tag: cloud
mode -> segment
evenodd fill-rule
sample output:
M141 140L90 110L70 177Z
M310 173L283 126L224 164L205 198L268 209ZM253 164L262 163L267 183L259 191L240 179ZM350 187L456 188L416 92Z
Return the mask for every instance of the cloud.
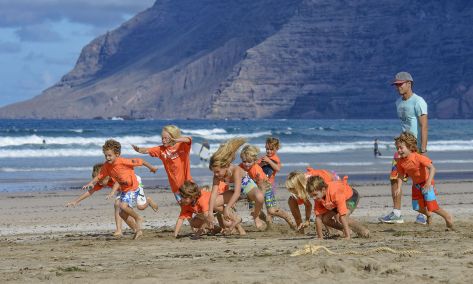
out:
M23 61L30 62L37 61L41 61L47 64L48 65L62 65L69 66L75 62L71 58L67 58L63 56L62 58L58 58L47 56L43 53L33 52L29 52L27 55L22 58Z
M108 26L123 22L125 15L134 14L147 8L152 6L155 0L103 0L99 1L93 0L19 0L14 1L8 0L0 0L0 27L21 27L41 24L47 22L57 22L63 20L68 20L71 22L91 25L94 26Z
M50 25L46 25L40 24L42 25L37 25L25 26L20 28L15 32L21 41L40 42L53 42L63 40L60 34L52 30Z
M21 47L20 44L12 42L4 42L0 41L0 53L17 53L21 51Z

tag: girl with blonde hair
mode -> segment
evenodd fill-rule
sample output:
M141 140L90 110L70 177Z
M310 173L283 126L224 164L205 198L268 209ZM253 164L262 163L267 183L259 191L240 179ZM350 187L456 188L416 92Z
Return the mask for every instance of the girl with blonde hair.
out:
M224 220L232 220L232 223L228 229L230 231L236 227L240 234L246 234L240 224L241 222L241 217L233 217L232 209L236 202L240 199L246 198L250 201L254 201L256 205L253 213L252 213L256 228L263 228L263 223L259 216L263 203L263 195L256 184L243 169L236 165L232 164L236 156L236 153L241 146L246 143L246 139L239 137L229 140L220 146L216 152L210 157L209 168L214 173L210 205L211 210L222 211ZM209 222L213 224L213 215L209 214ZM216 199L220 192L223 198Z
M190 154L192 141L192 137L182 136L181 131L176 125L167 125L163 127L161 135L162 139L162 145L150 148L140 147L133 145L132 146L135 151L144 154L149 154L150 156L159 158L163 164L168 177L169 183L176 200L180 204L181 199L182 199L178 189L183 185L185 181L192 180L192 177L190 171Z

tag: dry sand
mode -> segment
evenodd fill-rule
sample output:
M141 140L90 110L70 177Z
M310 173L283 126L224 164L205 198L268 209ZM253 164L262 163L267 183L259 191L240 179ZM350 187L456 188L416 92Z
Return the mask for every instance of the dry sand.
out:
M196 240L188 236L178 239L172 237L173 228L178 212L178 208L170 192L147 190L148 194L159 201L161 211L157 214L149 209L141 213L146 217L144 237L134 242L129 231L120 240L111 236L113 229L113 204L105 199L105 191L97 193L76 208L65 208L64 203L80 194L80 190L42 193L0 193L0 282L123 283L298 283L336 283L340 282L361 283L395 283L401 281L439 283L472 283L473 273L473 214L473 182L438 183L440 205L455 216L456 232L445 231L445 225L439 216L434 216L434 224L430 227L414 224L415 212L410 209L409 185L404 186L403 212L406 223L394 225L378 224L375 218L390 211L391 202L388 185L370 185L356 186L362 198L353 216L363 222L371 230L371 239L354 238L348 242L340 239L315 240L313 224L305 235L296 234L280 222L273 230L262 232L256 231L249 220L248 213L243 204L238 205L238 210L245 218L248 235L244 237L232 236L205 236ZM315 253L297 256L291 254L309 245L328 247L335 255L320 250ZM280 206L286 210L287 191L280 189L277 194ZM183 233L191 233L187 226ZM385 247L392 248L392 252L385 251Z

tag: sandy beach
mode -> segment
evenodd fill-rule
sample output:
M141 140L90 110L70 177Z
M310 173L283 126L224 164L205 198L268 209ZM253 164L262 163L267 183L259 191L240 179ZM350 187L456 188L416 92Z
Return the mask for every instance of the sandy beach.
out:
M338 283L349 281L353 283L393 283L401 281L439 283L469 283L473 273L473 194L471 181L438 183L439 204L454 215L456 232L446 231L444 221L438 216L434 216L434 224L430 227L414 223L416 213L410 209L410 186L404 184L403 213L406 223L394 225L377 223L377 217L389 212L391 203L388 184L355 185L362 198L353 216L363 222L371 231L371 236L368 240L355 237L349 242L338 238L319 240L315 238L314 225L303 235L295 233L279 221L271 230L258 231L253 227L244 203L238 204L238 211L244 218L248 236L204 236L199 239L191 239L189 226L184 227L184 237L176 239L172 236L174 224L179 211L170 191L148 189L147 193L158 201L160 208L158 215L150 209L140 212L145 216L144 237L135 242L129 229L121 239L112 238L114 227L112 202L105 199L106 191L98 192L75 208L64 208L65 202L81 194L80 190L16 193L1 193L0 198L0 268L0 281L15 283L35 282L72 283L166 283L170 282L189 283L305 283L321 282ZM280 187L277 194L280 207L287 209L287 192ZM312 253L304 248L312 247Z

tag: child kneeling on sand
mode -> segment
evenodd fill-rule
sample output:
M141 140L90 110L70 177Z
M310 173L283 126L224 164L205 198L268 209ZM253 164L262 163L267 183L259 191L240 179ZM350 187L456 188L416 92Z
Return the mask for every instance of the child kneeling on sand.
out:
M97 191L101 190L105 187L112 187L115 183L108 175L104 179L100 180L96 183L94 187L85 192L77 198L73 200L66 203L66 207L74 207L78 205L81 201L89 197ZM137 200L137 209L141 210L145 210L149 205L156 213L158 210L158 206L151 197L145 195L143 187L140 176L136 175L139 185L139 192ZM122 220L119 214L120 212L120 200L119 202L120 197L118 194L114 202L115 216L116 230L113 235L118 237L122 236ZM92 174L92 178L95 178L99 173L104 163L98 163L93 166ZM128 218L125 222L131 228L135 227L134 222L132 218Z
M346 181L346 179L342 180L333 181L326 183L321 176L311 176L307 181L306 189L309 196L312 196L315 200L316 228L317 236L321 239L323 238L322 229L323 224L330 227L343 231L345 239L350 239L350 228L362 237L369 237L369 230L364 227L352 218L348 217L355 209L359 200L358 192L350 187ZM340 222L335 217L338 213Z
M434 176L436 171L431 160L427 157L418 153L417 152L417 141L414 135L408 132L403 132L399 137L395 138L395 143L397 151L399 155L399 159L397 163L398 172L400 177L407 175L411 178L413 183L412 188L412 205L414 210L427 215L427 224L430 225L432 217L430 212L434 212L444 218L447 228L453 229L453 220L452 216L438 205L436 198L436 190L434 186ZM398 178L397 183L398 185L394 195L399 195L401 191L402 179Z
M177 239L184 220L188 220L190 225L194 230L197 237L210 228L207 221L209 213L209 205L211 192L204 189L199 188L197 184L191 181L185 181L183 185L179 188L179 192L181 199L180 205L181 209L174 232L174 235Z
M120 190L120 198L119 203L120 211L119 215L125 222L131 216L134 220L135 224L132 228L135 232L134 239L137 239L142 236L142 226L143 218L132 209L136 206L139 193L139 184L134 171L134 167L139 166L146 166L153 174L157 169L146 161L137 158L127 159L120 157L121 151L121 144L117 141L111 139L106 141L102 148L106 161L102 167L98 175L82 188L85 189L92 187L99 181L108 176L112 178L115 182L110 193L108 194L107 198L112 198L115 194L117 190Z

